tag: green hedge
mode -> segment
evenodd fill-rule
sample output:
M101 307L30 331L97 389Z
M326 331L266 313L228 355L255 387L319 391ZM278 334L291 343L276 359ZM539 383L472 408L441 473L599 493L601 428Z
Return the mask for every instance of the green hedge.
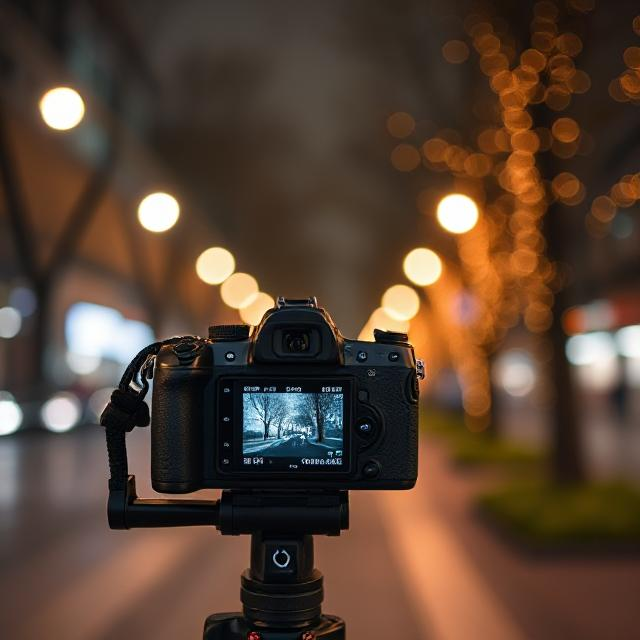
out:
M457 414L427 412L423 419L423 429L428 433L444 438L449 444L452 458L455 463L464 466L476 466L491 465L505 467L523 467L542 466L544 458L541 452L531 447L513 443L484 432L478 433L469 431L465 426L463 419Z
M545 483L523 485L516 484L486 493L479 497L479 505L483 513L502 529L520 541L536 547L547 548L562 546L592 546L601 545L640 546L640 490L622 483L592 484L570 487L560 487Z

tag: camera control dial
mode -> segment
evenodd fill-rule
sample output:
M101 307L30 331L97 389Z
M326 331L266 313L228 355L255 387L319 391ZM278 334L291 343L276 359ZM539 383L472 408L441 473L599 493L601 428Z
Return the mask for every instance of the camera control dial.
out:
M214 325L209 327L208 335L211 340L219 342L222 341L239 341L248 339L250 334L250 325L239 324L237 325Z
M387 331L379 329L374 329L374 338L376 343L389 344L401 344L403 345L408 343L408 334L400 332Z

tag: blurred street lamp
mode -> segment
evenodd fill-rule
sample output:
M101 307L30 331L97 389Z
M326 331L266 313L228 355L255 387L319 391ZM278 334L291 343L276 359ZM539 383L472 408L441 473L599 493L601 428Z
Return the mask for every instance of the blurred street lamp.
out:
M39 103L39 107L41 115L45 123L51 128L58 130L69 130L75 127L80 123L84 116L85 110L84 102L78 92L69 87L57 87L46 92L42 97Z
M138 218L141 225L146 229L152 232L157 233L165 232L175 225L180 215L180 208L176 199L169 194L161 192L157 192L147 195L140 203L138 209Z
M235 271L235 260L233 255L227 250L221 247L211 247L203 252L198 258L196 262L196 270L197 274L201 280L208 284L215 285L220 284L226 280Z
M252 303L255 299L259 291L257 280L248 274L239 272L233 274L223 282L220 291L223 301L229 306L236 309L240 309Z
M259 292L250 303L240 309L240 315L244 323L256 326L260 322L265 312L273 307L275 303L273 298L267 294L262 292Z
M402 321L409 320L417 314L420 306L419 296L414 289L406 285L399 284L391 287L383 294L382 298L381 305L389 316L394 319Z
M22 325L22 318L19 311L12 307L9 306L0 308L0 338L10 339L16 336L20 332Z
M0 391L0 436L4 436L9 435L17 431L21 424L23 419L23 413L20 407L15 401L12 395L8 392Z
M437 217L438 221L443 228L448 231L455 234L462 234L468 232L476 225L479 215L478 208L474 200L467 196L462 194L451 194L444 197L439 203L437 209Z
M419 286L427 286L435 283L440 277L442 273L442 263L438 255L432 250L425 248L416 248L408 253L404 260L403 265L404 273L410 281Z
M409 320L402 320L392 317L385 308L379 307L370 315L369 323L372 328L378 328L383 330L401 332L406 333L409 329Z

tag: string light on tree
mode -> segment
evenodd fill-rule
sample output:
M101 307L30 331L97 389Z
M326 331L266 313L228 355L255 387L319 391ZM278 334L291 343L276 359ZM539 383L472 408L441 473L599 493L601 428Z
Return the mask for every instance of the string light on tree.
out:
M82 121L85 111L84 103L79 93L75 90L69 87L56 87L46 92L42 97L39 103L39 107L41 115L45 123L52 129L63 131L69 130L75 127Z
M477 205L472 198L463 194L456 193L445 196L439 203L437 209L437 217L438 221L443 228L451 233L458 234L462 234L467 232L474 228L478 220L479 214Z
M174 226L178 219L180 214L180 207L178 202L172 195L162 192L156 192L146 196L140 203L138 209L138 218L141 225L149 231L156 233L165 232Z

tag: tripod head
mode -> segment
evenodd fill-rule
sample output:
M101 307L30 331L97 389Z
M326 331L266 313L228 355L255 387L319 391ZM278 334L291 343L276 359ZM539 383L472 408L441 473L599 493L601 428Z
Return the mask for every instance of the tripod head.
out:
M109 526L114 529L184 526L214 526L224 535L252 534L250 567L241 575L242 614L214 614L205 621L204 640L290 640L344 639L344 622L333 616L323 616L321 610L324 592L322 574L314 568L313 535L337 535L348 528L348 492L253 492L224 490L219 500L138 499L134 475L129 475L124 489L110 489L108 503Z

